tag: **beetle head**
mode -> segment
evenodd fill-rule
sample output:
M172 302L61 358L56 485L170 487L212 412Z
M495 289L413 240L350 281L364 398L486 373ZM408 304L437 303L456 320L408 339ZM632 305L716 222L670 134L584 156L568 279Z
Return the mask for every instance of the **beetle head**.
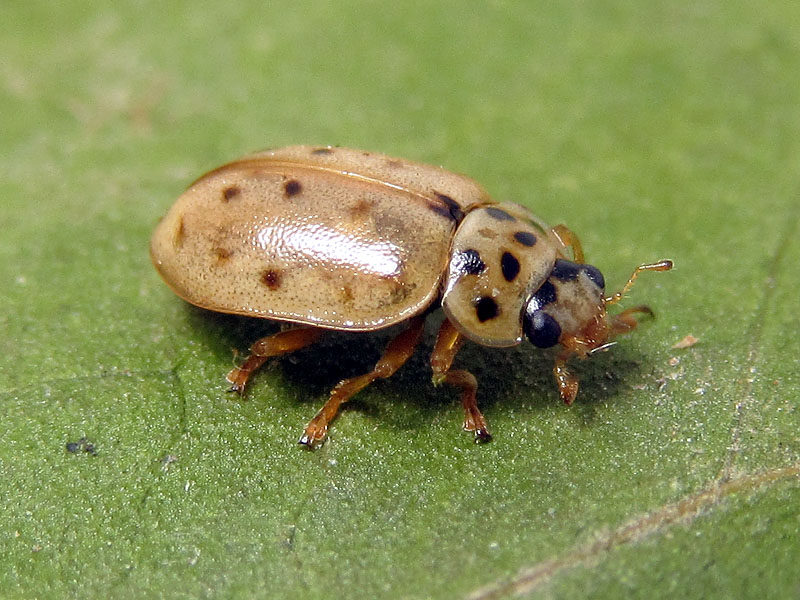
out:
M527 303L523 319L523 328L529 340L539 348L551 347L560 343L566 350L585 355L606 343L609 338L610 330L604 304L604 278L601 272L592 265L581 264L558 258L548 278Z
M612 345L614 337L637 328L635 313L653 314L648 306L635 306L612 316L607 313L606 307L619 301L630 288L640 272L646 270L664 271L672 268L672 262L668 260L638 266L624 287L612 296L606 297L604 277L596 267L586 264L581 264L558 258L549 277L529 300L523 315L523 323L525 334L536 347L545 348L560 344L568 355L584 357L606 349Z

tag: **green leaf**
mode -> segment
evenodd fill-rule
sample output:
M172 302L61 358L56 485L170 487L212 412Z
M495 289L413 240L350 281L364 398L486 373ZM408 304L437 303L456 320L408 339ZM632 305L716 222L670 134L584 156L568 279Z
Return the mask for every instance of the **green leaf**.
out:
M798 3L604 1L593 3L497 2L299 2L188 3L8 2L1 8L0 127L3 142L0 256L0 589L4 597L272 597L425 598L586 597L788 597L798 594L800 434L800 269L800 39ZM224 376L235 356L274 325L194 309L171 294L148 261L148 238L160 215L197 175L248 151L292 143L340 144L437 164L474 176L496 199L523 202L548 222L568 224L615 290L638 263L672 257L674 272L642 275L625 305L648 303L659 316L609 351L576 366L583 384L575 406L560 405L551 376L552 355L526 346L503 351L467 345L457 360L480 380L479 399L496 439L479 447L460 428L462 414L454 390L432 387L427 363L436 323L429 323L422 350L392 379L369 386L336 418L328 444L315 453L297 448L299 434L338 379L369 370L388 336L342 334L262 369L242 401L225 393ZM671 347L690 333L699 341L689 348Z

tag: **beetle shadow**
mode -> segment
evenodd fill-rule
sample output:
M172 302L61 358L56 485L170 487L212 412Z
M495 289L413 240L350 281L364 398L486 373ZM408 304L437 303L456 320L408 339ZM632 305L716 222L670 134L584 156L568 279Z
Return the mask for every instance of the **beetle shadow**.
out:
M287 383L297 388L297 396L310 403L319 403L340 380L367 372L372 369L392 335L402 331L402 326L369 334L340 331L332 331L310 346L288 354L270 359L264 366L253 374L247 386L249 392L256 388L263 373L272 369L276 364ZM214 312L191 305L186 305L186 318L197 337L198 342L210 350L220 363L233 367L241 363L248 354L249 348L257 339L281 332L281 324L276 321ZM227 369L220 373L220 390L228 389L224 379ZM355 398L345 406L358 406L360 402Z
M539 351L526 343L510 348L489 348L467 342L458 355L453 367L467 369L479 380L478 401L491 426L491 413L508 409L520 415L529 410L530 418L553 403L561 403L552 373L555 351ZM461 414L458 391L447 385L437 388L432 385L429 361L438 328L442 320L441 310L427 321L423 339L412 357L397 373L385 380L378 380L343 406L340 412L357 411L371 418L380 418L385 425L399 429L413 429L456 411L460 422ZM331 389L342 379L363 374L372 369L388 343L404 326L398 326L368 334L333 330L317 343L293 353L272 359L254 375L249 386L250 393L257 389L262 372L277 368L287 384L296 389L296 397L316 410L324 403ZM583 423L588 426L595 420L598 406L612 398L620 398L619 392L641 377L642 362L633 358L632 352L621 345L610 351L586 360L571 360L570 367L581 381L578 397L570 409L578 412ZM187 305L187 319L203 344L209 348L222 364L241 363L251 344L260 338L280 331L280 324L275 321L218 313ZM387 399L403 403L408 410L386 410L369 395L374 390ZM225 372L220 372L220 392L226 389Z
M553 373L556 351L537 349L525 342L518 346L510 348L486 348L476 345L469 345L459 354L460 364L469 369L479 380L479 401L482 407L493 408L497 406L542 408L561 401ZM605 353L585 360L573 359L568 364L570 370L579 378L580 390L573 408L583 407L588 409L617 395L640 366L638 362L621 353Z
M644 372L642 357L635 358L635 351L623 345L619 345L609 352L604 352L584 360L574 359L569 364L570 369L577 376L580 386L576 400L568 409L576 412L583 425L588 426L592 425L598 417L601 407L610 401L618 403L635 401L630 394L631 387L641 380ZM558 393L554 391L555 400L561 403ZM555 382L553 378L552 383L555 390Z
M552 373L556 352L539 350L524 342L518 346L510 348L490 348L467 342L457 356L454 367L469 370L478 380L478 404L492 428L493 415L505 411L534 420L537 414L554 406L563 406L554 377ZM578 378L581 386L577 399L572 406L563 408L575 412L583 425L590 426L598 417L599 409L612 398L616 401L627 401L625 391L642 378L644 369L642 360L636 360L634 350L615 347L615 352L606 352L585 360L573 359L568 366ZM458 390L446 385L436 388L431 384L429 361L437 327L426 327L426 339L409 363L386 383L400 398L413 394L413 409L421 412L419 418L397 417L395 427L404 428L408 422L419 423L455 413L458 423L462 417Z

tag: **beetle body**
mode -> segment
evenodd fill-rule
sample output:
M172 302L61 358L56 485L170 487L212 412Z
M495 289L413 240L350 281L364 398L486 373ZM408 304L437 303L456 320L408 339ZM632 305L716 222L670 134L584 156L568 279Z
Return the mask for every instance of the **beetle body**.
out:
M573 355L585 356L607 343L610 338L637 325L630 314L645 308L630 309L610 320L604 308L625 293L605 298L603 277L595 267L584 264L578 239L562 226L551 229L520 205L494 202L473 180L435 167L357 150L327 147L295 146L250 155L211 171L191 185L160 222L151 240L151 258L164 280L184 300L207 309L294 323L297 327L255 342L246 362L227 376L236 391L243 391L247 377L269 357L289 352L314 342L323 330L375 331L408 320L410 329L392 342L376 368L364 377L342 381L300 440L312 447L322 442L338 405L371 381L392 374L410 355L421 331L424 314L440 303L447 317L432 355L435 382L448 382L460 388L466 414L465 425L481 440L490 436L476 404L474 378L468 372L451 370L452 361L464 338L489 347L514 346L527 337L537 347L563 346L555 370L562 397L570 404L577 392L577 382L566 369L565 360ZM631 279L642 269L667 270L671 262L640 266Z

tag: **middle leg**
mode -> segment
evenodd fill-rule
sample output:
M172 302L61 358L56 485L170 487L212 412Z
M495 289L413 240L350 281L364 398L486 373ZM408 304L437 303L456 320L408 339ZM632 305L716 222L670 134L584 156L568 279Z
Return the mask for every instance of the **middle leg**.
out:
M476 394L477 390L477 380L468 370L451 370L452 363L463 342L463 337L449 320L445 319L440 328L431 358L431 365L433 373L433 383L437 386L442 383L447 383L461 389L461 400L465 413L463 429L474 432L476 442L489 442L491 438L485 418L477 406Z

